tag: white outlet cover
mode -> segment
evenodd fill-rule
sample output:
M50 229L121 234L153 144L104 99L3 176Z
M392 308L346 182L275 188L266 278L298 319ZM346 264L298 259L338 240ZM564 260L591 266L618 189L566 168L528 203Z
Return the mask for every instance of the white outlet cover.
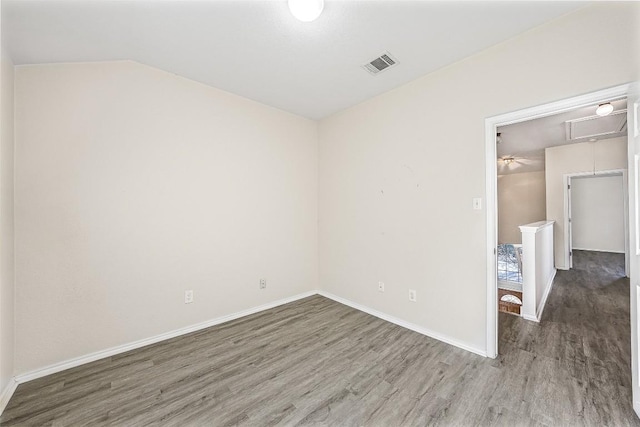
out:
M412 302L416 302L417 300L417 294L415 290L411 290L410 288L409 293L409 300Z
M384 282L378 282L378 288L379 292L384 292L385 290L385 286Z
M193 290L186 290L184 296L184 300L185 304L188 304L193 302L194 298L193 294Z

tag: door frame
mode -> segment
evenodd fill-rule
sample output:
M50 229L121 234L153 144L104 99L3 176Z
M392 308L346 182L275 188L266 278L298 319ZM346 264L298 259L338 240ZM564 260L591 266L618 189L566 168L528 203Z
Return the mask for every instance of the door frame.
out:
M625 276L629 278L629 260L630 250L629 219L628 212L629 200L627 173L627 169L616 169L614 170L609 170L586 172L572 173L563 175L564 191L564 238L565 244L564 265L571 269L573 266L571 253L573 249L572 238L572 223L570 222L571 214L571 193L570 186L573 178L588 177L622 176L624 232L625 262Z
M486 241L487 283L486 290L487 294L486 339L486 351L487 357L496 358L498 354L498 312L497 289L497 232L498 228L497 219L497 164L496 133L498 127L544 117L591 105L598 102L610 101L631 95L632 83L625 84L549 103L494 116L485 119L485 196L487 209L486 216ZM635 203L630 209L630 218L634 217L636 208ZM632 309L631 318L633 323L637 317L637 313ZM627 106L628 111L632 107Z

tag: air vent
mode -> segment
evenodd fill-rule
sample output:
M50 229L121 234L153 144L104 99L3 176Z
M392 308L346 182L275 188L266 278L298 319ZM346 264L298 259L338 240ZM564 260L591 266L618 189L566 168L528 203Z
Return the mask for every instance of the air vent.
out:
M572 120L565 122L566 132L566 141L580 140L607 136L608 137L616 136L616 134L622 134L626 133L627 119L626 109L617 111L607 116L591 116Z
M372 75L376 75L385 70L397 64L397 60L391 56L388 51L376 58L368 63L361 66Z

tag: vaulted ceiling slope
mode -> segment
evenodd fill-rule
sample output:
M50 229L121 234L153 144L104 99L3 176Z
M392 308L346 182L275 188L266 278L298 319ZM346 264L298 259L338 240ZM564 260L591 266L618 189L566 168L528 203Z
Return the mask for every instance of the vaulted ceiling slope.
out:
M9 52L16 65L46 63L127 60L138 61L289 112L314 119L319 119L373 97L581 7L586 3L572 2L465 2L385 1L327 1L322 15L314 23L299 22L289 13L286 0L262 1L186 1L22 0L2 0L2 27ZM374 77L360 67L387 50L400 64Z

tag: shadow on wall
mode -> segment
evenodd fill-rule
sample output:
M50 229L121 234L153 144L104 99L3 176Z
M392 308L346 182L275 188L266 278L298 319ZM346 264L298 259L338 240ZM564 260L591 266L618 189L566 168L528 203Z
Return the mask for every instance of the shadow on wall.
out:
M546 216L546 187L544 171L529 172L499 175L497 183L498 191L498 244L522 244L522 239L518 226L544 220Z

